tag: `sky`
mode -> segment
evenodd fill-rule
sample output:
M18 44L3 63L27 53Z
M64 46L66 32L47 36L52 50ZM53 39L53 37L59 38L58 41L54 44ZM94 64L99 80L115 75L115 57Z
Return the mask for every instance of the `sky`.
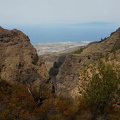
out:
M87 41L92 40L90 41L100 40L100 38L105 38L103 37L109 36L110 33L114 31L119 27L120 27L120 11L119 13L120 0L0 0L0 26L1 26L7 29L18 29L25 33L25 34L29 36L31 43L35 44L36 43L56 42L65 41Z
M10 24L50 24L54 23L55 24L68 23L73 24L78 23L97 22L105 22L116 23L120 23L120 14L119 10L120 0L0 0L0 22L1 24L5 23Z

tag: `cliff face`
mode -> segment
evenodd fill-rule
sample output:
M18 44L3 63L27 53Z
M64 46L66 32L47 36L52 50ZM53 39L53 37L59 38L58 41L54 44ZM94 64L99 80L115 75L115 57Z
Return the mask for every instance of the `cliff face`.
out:
M28 37L23 33L22 32L15 29L13 30L7 30L0 27L0 69L1 73L0 74L2 79L9 81L17 81L22 83L29 82L37 84L48 79L49 76L44 63L42 59L39 58L37 54L35 49L34 48L30 43L30 41Z
M56 82L57 84L57 93L60 94L67 96L73 96L71 97L78 96L80 93L79 94L80 90L79 88L80 84L80 80L81 82L80 76L82 76L81 70L82 70L87 66L96 62L97 62L98 59L103 59L107 61L112 64L120 64L120 29L118 29L118 30L110 35L110 37L109 37L104 40L99 42L95 42L95 43L89 45L85 48L83 50L80 54L76 54L68 55L65 61L60 68L58 73ZM93 65L92 67L94 67Z

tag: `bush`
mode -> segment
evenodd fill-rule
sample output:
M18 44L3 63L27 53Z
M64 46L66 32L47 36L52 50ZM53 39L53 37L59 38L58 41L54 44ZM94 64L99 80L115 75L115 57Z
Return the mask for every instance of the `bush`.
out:
M90 106L92 111L94 114L95 115L97 114L104 115L106 107L107 107L113 102L115 102L115 95L117 94L118 88L117 86L120 79L118 77L112 66L113 65L106 65L102 63L101 62L98 66L98 70L99 72L94 74L89 85L89 86L86 90L85 95L85 99Z
M108 38L104 37L106 38L101 38L100 42L102 42L106 40Z
M73 54L81 54L81 53L83 50L83 48L80 48L80 49L73 52Z

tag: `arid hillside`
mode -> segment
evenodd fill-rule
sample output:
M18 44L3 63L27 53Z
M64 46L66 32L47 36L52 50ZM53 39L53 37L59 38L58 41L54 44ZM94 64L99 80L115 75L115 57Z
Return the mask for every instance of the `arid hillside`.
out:
M67 56L64 62L61 66L59 70L58 74L56 78L57 89L57 93L60 94L70 96L79 96L80 94L79 95L80 90L75 86L79 86L80 79L79 75L80 77L82 73L81 72L85 67L91 65L89 64L93 64L96 62L101 59L105 59L105 60L110 62L111 60L111 64L113 64L112 61L114 61L114 64L119 64L120 66L120 28L114 32L107 38L99 42L96 42L87 46L78 54L72 54ZM93 67L95 67L94 65Z
M37 53L35 49L30 43L29 37L17 29L11 30L7 30L0 27L0 114L0 120L51 120L119 120L120 116L120 52L120 28L111 34L110 37L106 38L101 41L92 43L84 47L75 49L69 49L60 53L38 57ZM43 57L46 63L46 66L43 60L41 57Z

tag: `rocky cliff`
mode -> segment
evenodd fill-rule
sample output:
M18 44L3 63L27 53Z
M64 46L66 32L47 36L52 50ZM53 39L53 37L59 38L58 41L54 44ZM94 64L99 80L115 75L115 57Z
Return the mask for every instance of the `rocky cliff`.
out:
M29 82L30 83L38 85L38 83L47 81L49 77L49 76L44 63L42 59L39 58L36 51L32 45L31 46L29 38L25 34L20 31L15 29L11 30L7 30L0 27L0 75L2 79L9 81L17 81L23 83Z
M80 78L82 75L81 71L87 66L91 65L89 64L94 64L97 60L102 59L106 60L112 63L119 64L120 64L120 28L113 33L107 38L99 42L94 42L96 43L91 44L84 48L82 52L79 54L74 54L68 55L61 67L60 66L59 72L57 76L56 82L57 84L57 93L60 94L67 96L73 96L71 97L77 96L80 94L80 90L79 88L81 79ZM94 67L93 65L92 67Z

